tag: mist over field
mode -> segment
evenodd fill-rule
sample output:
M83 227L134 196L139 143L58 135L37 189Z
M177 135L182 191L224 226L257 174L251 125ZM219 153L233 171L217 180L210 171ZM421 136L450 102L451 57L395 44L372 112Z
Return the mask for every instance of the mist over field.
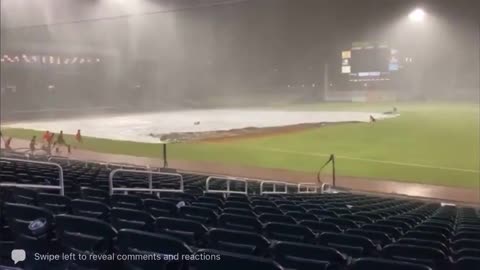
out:
M339 91L343 99L358 99L353 91L382 91L398 100L419 101L434 100L479 102L479 6L479 2L474 0L446 1L427 1L422 6L428 13L422 25L408 21L407 14L417 5L417 1L370 0L360 1L268 0L262 1L232 0L133 1L119 0L85 1L61 0L2 0L1 5L1 59L2 117L25 118L41 115L47 117L62 117L70 114L74 115L201 108L276 105L323 102ZM350 49L353 42L384 42L399 52L399 60L404 67L397 72L393 72L386 82L351 82L346 74L341 73L341 52ZM362 65L370 66L368 57Z

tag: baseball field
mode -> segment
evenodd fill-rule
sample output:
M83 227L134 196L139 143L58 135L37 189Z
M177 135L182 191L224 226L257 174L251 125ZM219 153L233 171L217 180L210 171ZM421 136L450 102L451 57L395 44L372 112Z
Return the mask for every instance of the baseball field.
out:
M343 123L290 130L261 133L230 138L171 144L168 149L170 159L215 162L219 164L230 164L254 166L264 168L277 168L303 172L316 173L331 153L336 155L337 175L361 177L373 179L420 183L467 188L478 187L480 172L480 110L478 104L427 103L365 104L322 103L318 104L291 106L283 106L281 109L295 111L358 111L379 112L391 110L393 106L397 107L400 113L398 117L386 119L372 123ZM162 144L136 142L85 137L81 148L97 152L161 158ZM41 136L41 131L26 129L1 127L4 135L16 138L29 139L34 135ZM71 134L65 137L70 141L75 140Z

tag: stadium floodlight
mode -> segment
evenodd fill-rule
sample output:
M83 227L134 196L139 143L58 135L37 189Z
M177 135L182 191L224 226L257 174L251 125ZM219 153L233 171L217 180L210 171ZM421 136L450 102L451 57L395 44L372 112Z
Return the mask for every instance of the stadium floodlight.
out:
M416 23L420 23L424 21L426 15L424 10L420 8L417 8L409 13L408 17L410 21Z

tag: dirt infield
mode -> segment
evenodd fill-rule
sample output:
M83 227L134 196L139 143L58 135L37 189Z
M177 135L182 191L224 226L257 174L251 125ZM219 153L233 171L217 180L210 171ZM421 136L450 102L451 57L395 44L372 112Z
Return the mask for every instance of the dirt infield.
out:
M276 135L282 135L302 131L319 127L323 127L329 125L335 125L357 123L355 122L340 122L338 123L324 123L302 124L286 126L278 127L252 128L239 129L227 131L221 131L207 132L203 134L206 136L201 136L195 141L202 142L212 142L214 143L229 142L233 140L242 139L256 138L269 136Z
M403 195L457 202L464 202L470 204L480 204L479 190L441 186L407 183L384 180L342 176L337 176L336 181L336 186L351 189L355 191L371 192L395 195ZM202 161L170 160L169 167L188 172L193 172L210 175L222 175L253 178L254 179L272 180L285 181L294 183L317 182L316 175L312 173L305 173L280 169L271 169L246 166L228 165ZM163 160L158 159L121 155L115 155L75 149L71 155L66 154L66 150L58 155L67 156L73 159L102 161L112 163L126 163L138 165L148 165L152 167L159 167L163 166ZM28 141L15 139L12 144L13 148L26 148L28 145Z

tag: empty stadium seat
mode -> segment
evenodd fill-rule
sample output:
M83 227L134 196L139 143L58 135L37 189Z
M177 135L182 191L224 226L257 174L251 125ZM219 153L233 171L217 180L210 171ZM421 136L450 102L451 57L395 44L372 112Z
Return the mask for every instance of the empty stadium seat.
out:
M380 232L385 233L394 239L398 239L402 234L399 230L394 227L388 225L372 224L366 224L362 226L361 227L361 228L367 230L376 231Z
M87 200L97 201L102 203L109 204L109 194L107 191L100 189L96 189L92 188L82 187L81 190L81 195L82 199Z
M100 220L92 218L64 214L56 216L56 230L57 238L65 253L71 253L89 254L91 253L100 254L105 254L111 252L113 249L113 241L117 234L117 231L109 224ZM93 260L82 262L82 264L91 265L98 265L98 261Z
M262 223L275 222L291 224L296 224L296 222L294 218L286 215L272 214L262 214L258 216L258 220L262 222Z
M309 243L313 243L315 240L315 235L308 227L300 225L293 224L289 224L274 222L270 222L264 225L264 233L268 239L272 239L284 241L302 242Z
M223 228L237 230L259 233L262 231L262 225L257 218L240 215L228 214L221 214L218 219L218 227Z
M378 270L382 269L395 270L433 270L432 268L424 265L411 263L412 262L406 262L377 258L361 258L353 261L348 270L374 270L378 269Z
M112 207L129 208L137 210L143 210L143 202L141 198L137 196L132 195L118 194L113 194L110 198L110 202Z
M318 217L319 218L333 217L337 217L338 216L335 212L327 210L315 209L308 210L308 212Z
M345 234L335 233L331 233L327 232L319 235L317 240L319 244L320 244L332 247L353 257L358 257L371 255L375 255L377 252L377 248L373 242L369 239L363 236Z
M218 213L222 212L222 208L221 208L215 204L209 203L199 202L195 201L190 204L191 206L207 208L211 210L216 214L220 214Z
M117 230L122 229L135 229L140 230L153 231L155 219L151 215L146 212L127 208L113 207L110 214L111 218L112 224Z
M422 225L424 224L417 226L413 229L417 231L422 231L436 233L444 235L446 238L450 238L452 232L448 229L444 227L437 226L431 225Z
M447 263L447 257L441 250L433 248L413 245L403 244L392 244L385 246L382 250L382 256L386 258L393 259L408 261L416 263L428 265L435 269L437 268L442 268L446 267Z
M451 246L452 250L458 251L459 250L468 248L469 249L476 249L480 250L480 240L470 239L459 239L461 240L457 240L451 243Z
M53 213L58 214L67 213L71 212L71 199L67 197L61 195L48 193L39 193L37 197L37 202L40 207L43 207L48 209L52 211Z
M223 208L223 205L224 203L222 199L206 196L202 196L204 197L198 197L196 201L196 202L207 203L214 204L218 207Z
M174 218L161 217L156 219L155 224L155 231L159 233L165 233L173 236L178 238L191 245L201 245L204 241L204 236L208 231L206 227L202 224L198 222L186 219Z
M348 234L357 235L366 237L373 241L374 243L383 246L392 242L392 238L387 235L386 233L361 229L350 229L345 232Z
M463 239L465 239L480 240L480 232L470 232L466 231L468 232L462 232L455 234L452 238L453 241Z
M402 238L397 241L397 243L414 245L419 246L429 247L438 249L447 254L449 253L449 250L447 246L443 243L436 241L411 238Z
M480 257L462 257L453 263L452 268L452 270L469 270L478 269L480 265Z
M242 215L252 217L256 217L256 215L253 211L241 208L233 208L227 207L223 209L222 213L225 214L229 214Z
M184 206L179 208L179 217L194 220L206 225L214 225L216 224L217 216L214 211L208 208L203 207L191 206Z
M361 225L364 224L369 224L373 223L373 220L368 217L362 215L352 214L348 214L344 215L341 215L340 218L347 219L352 221L356 223Z
M208 248L231 252L241 253L245 254L262 256L266 254L268 250L270 243L265 237L260 234L242 231L225 229L218 228L210 229L207 235L208 243Z
M163 267L167 266L171 269L182 269L179 267L184 267L189 265L189 262L182 259L181 255L190 255L194 252L185 243L172 236L129 229L123 229L118 232L118 248L121 253L127 255L131 254L135 255L152 256L153 254L157 255L161 259L134 260L130 259L121 261L131 269L163 269ZM180 254L178 261L170 260L163 255L175 255Z
M340 218L329 217L327 218L322 219L322 222L325 222L332 223L338 226L343 230L355 228L358 228L358 223L357 225L354 221L348 220L350 219Z
M178 209L175 203L169 201L157 199L146 199L143 201L146 211L149 212L152 216L157 217L175 217L177 214Z
M273 207L265 206L255 206L254 208L254 212L259 215L262 214L277 214L282 215L283 213L282 211L277 208Z
M410 230L412 231L408 231L404 236L403 234L403 238L415 238L424 240L428 240L440 242L446 244L448 243L448 239L442 234L437 233L433 232L422 231Z
M279 205L278 208L284 212L305 212L305 209L299 206L295 205Z
M385 225L397 228L402 233L407 231L411 229L411 228L409 224L402 221L394 220L382 220L378 221L374 224Z
M222 251L205 249L200 249L202 250L198 250L196 254L211 255L218 255L218 260L211 259L207 260L200 260L196 262L196 266L198 270L223 270L227 269L232 270L258 269L267 270L283 270L283 268L277 263L271 259L261 258L257 256L245 255L244 254L227 252Z
M98 201L76 199L71 201L72 214L76 215L106 220L108 219L110 214L110 210L109 206L105 204Z
M314 215L309 213L301 212L286 212L285 215L293 218L298 222L303 220L318 221L318 218Z
M332 248L319 246L315 245L280 241L282 242L277 242L272 245L272 252L275 260L285 268L298 269L333 269L333 267L343 267L347 262L347 258L336 250Z
M245 209L252 210L252 207L251 207L249 202L247 201L237 201L234 199L228 199L223 205L224 208L230 207L233 208L240 208Z
M338 232L342 232L342 229L337 225L332 223L320 221L311 221L306 220L299 222L299 224L307 227L316 233L331 232L337 233Z

